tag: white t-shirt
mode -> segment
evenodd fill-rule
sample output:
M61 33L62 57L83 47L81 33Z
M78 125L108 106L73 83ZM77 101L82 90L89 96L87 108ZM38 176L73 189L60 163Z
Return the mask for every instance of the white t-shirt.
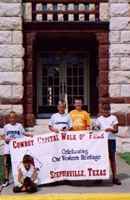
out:
M22 162L18 168L22 173L22 174L24 178L28 177L31 178L35 170L35 167L32 165L30 165L30 169L28 170L26 170L23 164Z
M66 128L70 129L72 126L72 121L70 115L66 113L62 114L58 113L56 113L52 115L50 120L49 121L49 126L51 126L59 130L60 130L65 127Z
M19 166L18 167L18 172L20 170L22 174L24 180L27 176L28 177L31 178L36 169L35 168L33 165L31 165L29 170L26 170L22 162L21 162ZM18 173L17 175L17 179L16 182L17 180L16 185L19 186L23 186L21 185L23 184L19 183L18 178ZM37 177L36 180L33 182L37 183L38 181Z
M4 128L4 133L6 138L13 139L19 138L23 137L23 136L25 132L24 128L23 128L22 124L18 123L17 123L14 125L13 125L9 123L5 125Z
M100 127L101 130L104 130L108 128L113 128L113 126L118 124L118 120L116 116L115 115L111 115L107 117L102 116L98 117L96 121L96 125ZM109 132L109 134L108 139L113 140L117 139L116 138L115 134L114 134L111 132Z

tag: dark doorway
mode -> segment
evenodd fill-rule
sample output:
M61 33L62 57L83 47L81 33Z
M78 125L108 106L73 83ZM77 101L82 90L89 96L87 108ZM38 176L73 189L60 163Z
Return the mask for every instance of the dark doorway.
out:
M36 85L36 95L35 99L36 105L36 114L38 118L49 118L51 114L57 111L57 103L59 99L64 99L67 103L68 112L73 108L73 103L74 97L78 96L82 97L85 106L84 108L89 111L92 115L96 115L98 112L98 90L97 85L98 79L97 46L95 38L80 38L80 34L75 37L68 35L64 36L60 35L55 35L51 35L42 36L38 37L37 40L35 49L36 55L36 71L35 75Z

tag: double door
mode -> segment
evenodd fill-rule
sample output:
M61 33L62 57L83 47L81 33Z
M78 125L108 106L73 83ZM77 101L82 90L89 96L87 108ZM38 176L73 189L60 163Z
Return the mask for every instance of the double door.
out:
M72 108L73 102L75 97L80 96L84 100L84 104L88 107L89 107L89 66L88 57L87 55L73 54L68 54L64 55L64 54L57 53L49 54L44 54L39 58L40 60L38 67L37 84L38 82L37 91L37 109L38 117L44 118L48 118L53 113L57 111L57 104L59 99L62 99L66 101L67 106L67 110L71 110Z

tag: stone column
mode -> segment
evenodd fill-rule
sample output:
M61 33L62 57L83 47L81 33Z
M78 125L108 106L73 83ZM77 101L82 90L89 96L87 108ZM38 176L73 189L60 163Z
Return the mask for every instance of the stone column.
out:
M110 26L109 43L110 41L109 55L110 59L109 60L109 95L111 98L110 103L111 101L111 110L112 112L117 114L119 118L122 125L130 125L130 1L128 0L109 0L110 16Z
M20 116L23 112L22 100L23 96L23 79L22 75L23 67L23 60L24 50L22 45L23 41L22 30L22 5L21 0L0 0L0 116L7 115L11 110L16 111Z

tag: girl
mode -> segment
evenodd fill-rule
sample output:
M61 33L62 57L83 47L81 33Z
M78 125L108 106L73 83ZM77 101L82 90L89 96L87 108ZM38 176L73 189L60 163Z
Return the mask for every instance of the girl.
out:
M38 175L38 170L39 169L35 168L34 159L33 160L32 156L28 155L24 155L22 162L21 162L19 167L18 167L17 184L13 189L13 190L15 193L22 192L33 193L37 191Z

